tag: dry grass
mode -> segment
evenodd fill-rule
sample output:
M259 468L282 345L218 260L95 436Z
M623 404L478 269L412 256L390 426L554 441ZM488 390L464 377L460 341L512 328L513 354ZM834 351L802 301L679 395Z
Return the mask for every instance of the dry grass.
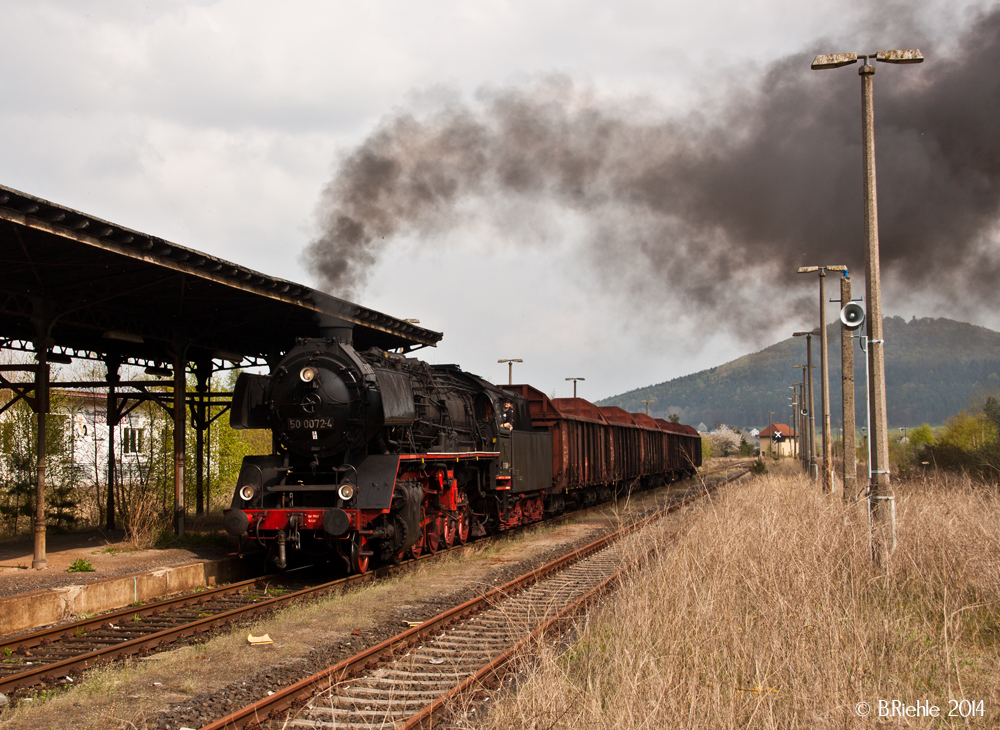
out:
M131 550L145 550L154 546L168 525L166 518L161 514L155 502L145 499L134 498L125 506L125 520L126 537L122 544Z
M876 726L879 700L925 701L949 711L949 699L982 700L985 714L969 721L976 727L996 727L1000 718L997 647L1000 630L1000 503L995 490L963 480L896 484L899 544L885 573L870 562L864 505L843 506L839 495L823 498L813 484L796 475L768 475L727 491L704 508L684 535L660 554L653 569L636 578L587 620L569 651L542 650L525 669L516 694L501 697L482 728L808 728ZM912 727L966 724L960 719L894 719L888 722ZM875 707L866 720L854 711L860 701Z

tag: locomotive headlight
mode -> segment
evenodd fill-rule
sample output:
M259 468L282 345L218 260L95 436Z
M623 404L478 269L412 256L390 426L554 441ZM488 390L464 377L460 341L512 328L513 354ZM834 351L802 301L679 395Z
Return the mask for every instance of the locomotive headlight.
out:
M302 381L308 383L314 380L317 374L316 370L313 367L307 366L300 371L299 376Z
M355 493L355 487L350 484L344 484L339 487L338 492L339 497L343 500L346 501L350 500L354 495Z
M256 488L251 485L245 485L239 489L239 495L242 500L248 502L252 500L256 494Z

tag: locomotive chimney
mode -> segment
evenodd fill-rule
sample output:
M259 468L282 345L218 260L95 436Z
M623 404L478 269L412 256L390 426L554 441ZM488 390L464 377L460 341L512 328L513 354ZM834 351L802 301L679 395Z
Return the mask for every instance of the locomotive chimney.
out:
M354 324L330 315L325 315L321 314L319 324L321 337L333 339L345 344L352 344L353 340L353 330Z

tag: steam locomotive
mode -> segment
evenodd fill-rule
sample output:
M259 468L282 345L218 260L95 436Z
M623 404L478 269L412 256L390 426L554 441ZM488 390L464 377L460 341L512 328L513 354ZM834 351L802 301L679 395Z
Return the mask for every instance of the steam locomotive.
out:
M540 520L545 516L608 499L616 492L669 482L692 473L701 462L701 441L694 429L614 408L599 408L581 399L552 399L528 385L498 387L453 365L432 365L411 357L374 348L358 353L347 329L331 330L328 337L298 340L268 375L240 374L234 391L230 420L233 429L262 428L272 431L272 454L245 457L224 526L230 534L263 545L278 568L284 570L292 554L315 557L340 556L350 572L366 572L375 562L391 562Z

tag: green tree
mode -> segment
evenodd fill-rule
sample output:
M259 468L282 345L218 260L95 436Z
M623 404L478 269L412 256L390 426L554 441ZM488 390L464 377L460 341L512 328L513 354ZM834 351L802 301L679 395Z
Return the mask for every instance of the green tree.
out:
M916 453L926 446L934 444L934 438L932 430L929 424L924 424L910 430L908 434L911 449Z
M966 452L971 452L981 447L996 441L998 437L998 429L985 414L971 414L964 411L946 421L944 432L941 437L942 444L954 447Z
M7 532L16 533L31 524L35 511L37 487L37 441L38 437L37 418L27 403L21 399L7 410L0 421L0 452L3 463L0 472L3 476L0 492L0 514ZM46 485L46 521L59 529L68 529L76 522L74 497L72 483L68 480L67 447L68 441L67 418L50 413L46 418L46 434L47 474ZM57 398L53 395L52 402L56 404Z
M989 396L984 403L983 408L983 414L993 425L999 434L1000 432L1000 401L994 396Z

